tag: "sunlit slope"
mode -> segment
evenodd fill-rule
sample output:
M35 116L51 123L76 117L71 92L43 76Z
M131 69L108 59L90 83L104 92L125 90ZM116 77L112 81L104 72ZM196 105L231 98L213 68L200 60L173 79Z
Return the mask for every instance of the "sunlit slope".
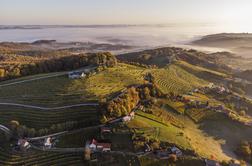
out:
M144 82L144 75L147 73L151 73L155 78L156 83L161 90L165 93L173 92L176 93L185 93L195 88L203 86L207 84L208 82L198 78L195 75L191 74L176 64L172 64L164 68L146 68L125 64L120 64L116 67L110 68L86 79L87 80L77 80L72 83L68 90L71 91L77 91L77 90L89 93L101 97L118 91L130 85L135 84L140 84Z
M207 84L207 82L198 78L192 74L188 72L176 64L171 64L165 68L154 70L152 72L156 82L160 89L165 93L173 92L176 93L185 93L195 88L198 88Z

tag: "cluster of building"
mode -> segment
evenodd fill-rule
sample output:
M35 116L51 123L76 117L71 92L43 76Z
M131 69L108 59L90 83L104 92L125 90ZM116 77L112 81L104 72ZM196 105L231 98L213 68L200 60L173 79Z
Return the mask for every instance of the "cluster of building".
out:
M166 150L159 150L155 152L157 157L160 159L168 159L170 155L176 155L178 157L184 156L183 155L182 151L178 148L179 147L174 146L172 147L171 147Z
M82 71L73 71L68 73L68 77L71 79L77 79L84 78L91 72L92 72L93 69L85 69Z
M25 139L19 139L17 143L17 146L19 150L24 151L28 150L31 146L29 142Z
M205 86L203 90L212 90L218 93L219 94L225 94L225 93L229 94L231 91L227 88L223 86L219 86L214 84L215 83L209 83L206 87Z
M68 73L68 77L71 79L77 79L86 77L86 74L84 72L80 72L74 71L75 72L70 72Z
M102 141L98 142L97 140L93 139L92 140L88 146L89 149L93 152L107 152L111 151L111 143L104 142Z
M135 116L135 112L133 111L129 113L129 115L122 117L122 121L124 122L128 122L132 120L132 118L133 120Z
M23 138L22 139L18 139L16 146L18 150L23 151L27 151L30 147L31 149L31 144L27 139ZM53 139L50 137L46 138L45 138L42 143L38 141L39 142L35 142L34 140L33 144L35 145L39 145L37 146L42 147L45 149L49 149L52 148L53 144Z

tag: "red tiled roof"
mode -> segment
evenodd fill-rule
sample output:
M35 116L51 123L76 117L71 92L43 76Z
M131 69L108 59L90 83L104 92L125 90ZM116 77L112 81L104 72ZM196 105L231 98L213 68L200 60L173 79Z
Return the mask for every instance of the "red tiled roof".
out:
M97 143L96 146L100 146L104 148L111 148L111 144L109 143Z

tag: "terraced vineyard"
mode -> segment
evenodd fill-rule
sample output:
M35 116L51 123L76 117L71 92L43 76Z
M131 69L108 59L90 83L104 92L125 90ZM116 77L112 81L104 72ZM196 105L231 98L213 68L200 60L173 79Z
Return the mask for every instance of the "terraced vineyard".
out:
M16 120L20 122L22 124L27 126L28 127L36 128L37 129L49 127L54 124L61 123L68 121L88 122L94 122L98 121L98 108L93 106L88 106L64 109L56 110L37 110L26 108L14 107L0 106L0 124L7 124L12 120Z
M207 82L204 81L189 73L178 66L173 64L171 66L170 64L167 68L161 69L153 70L152 74L154 75L156 82L160 89L165 93L173 92L178 94L185 93L193 89L194 88L200 87L206 84Z
M216 113L214 112L209 110L203 109L187 109L185 113L196 122L200 122L201 121L205 118L214 114Z
M76 80L69 86L68 91L78 91L81 93L87 93L96 97L97 98L106 96L110 94L121 90L130 85L134 84L143 83L143 77L148 70L148 69L126 64L117 64L119 65L113 68L108 68L108 69L86 79L82 80Z
M82 153L67 153L45 152L33 151L26 154L27 153L21 154L14 154L1 148L0 149L0 165L9 166L21 166L19 165L29 166L33 165L44 166L48 165L52 166L61 165L59 166L79 165L83 165L83 162Z
M189 72L198 77L208 81L214 81L212 82L219 80L220 78L224 78L228 77L228 75L223 73L208 69L198 66L195 66L183 61L180 61L176 62L176 65Z
M88 94L84 93L79 93L79 90L73 91L67 91L68 86L75 80L69 78L65 75L63 76L55 77L32 81L8 86L0 87L0 101L4 101L8 102L35 105L47 106L49 107L66 105L70 104L81 103L88 100L86 99L93 100L92 96L88 96ZM27 77L27 79L40 77L40 75L31 77ZM19 79L15 79L15 81L22 81L26 79L21 78ZM7 81L6 83L8 83L11 81ZM4 82L1 84L6 84ZM53 73L50 74L53 75Z

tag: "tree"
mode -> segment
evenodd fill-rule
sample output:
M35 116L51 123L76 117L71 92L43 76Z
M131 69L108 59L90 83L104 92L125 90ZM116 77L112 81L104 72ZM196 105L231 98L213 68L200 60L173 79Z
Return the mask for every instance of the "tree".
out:
M144 98L149 99L150 99L151 95L150 97L150 91L148 87L145 87L144 90Z
M100 120L101 123L104 124L108 121L105 115L102 115L101 119Z
M5 77L5 69L0 69L0 79Z
M246 116L246 112L243 110L239 112L239 115L242 116Z
M24 126L18 126L17 128L17 132L18 136L22 138L23 137L25 136L27 132L27 128Z
M241 142L241 143L237 149L237 151L242 157L247 158L251 156L252 152L250 146L250 144L246 141L245 141Z
M177 156L174 154L170 154L168 160L170 161L168 162L175 163L177 160Z
M9 75L12 77L17 77L21 76L21 73L19 68L17 67L15 67L10 73Z
M85 148L84 153L84 160L90 160L91 158L91 150L89 148Z
M20 125L18 121L13 120L11 121L10 122L10 129L14 131L16 131L18 126Z
M36 132L34 128L30 128L32 129L28 129L28 131L27 135L30 137L34 137L36 134Z

